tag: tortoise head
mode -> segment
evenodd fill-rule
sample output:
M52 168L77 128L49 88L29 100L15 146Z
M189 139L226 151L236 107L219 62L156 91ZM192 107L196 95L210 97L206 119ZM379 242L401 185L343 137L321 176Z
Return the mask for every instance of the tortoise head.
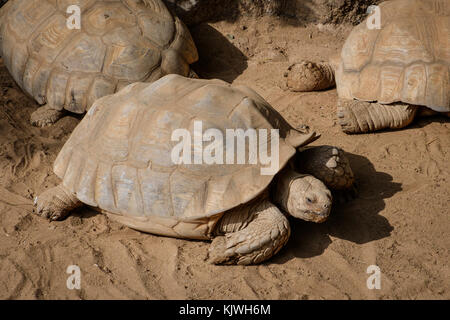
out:
M289 170L289 172L283 174L278 178L275 196L275 201L287 212L292 216L304 220L320 223L326 220L330 214L332 202L332 196L330 191L322 181L310 175L303 175Z

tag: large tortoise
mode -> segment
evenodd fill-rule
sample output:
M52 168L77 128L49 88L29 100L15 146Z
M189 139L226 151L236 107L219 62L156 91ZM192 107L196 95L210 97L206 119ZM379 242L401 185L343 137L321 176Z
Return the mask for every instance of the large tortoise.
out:
M296 164L289 162L298 149L319 138L314 132L301 132L294 129L262 98L255 91L243 86L232 86L220 80L203 80L186 78L176 75L169 75L151 84L133 83L115 94L99 99L76 128L54 162L54 171L62 180L61 184L44 192L36 200L36 213L52 220L62 219L73 209L83 204L97 208L113 219L135 229L155 234L190 239L214 239L209 251L210 263L247 264L258 263L271 257L287 242L290 232L288 220L278 208L295 217L314 222L323 222L331 212L332 196L328 188L317 177L322 178L332 188L339 189L351 187L354 177L343 150L328 146L313 147L300 152L301 162L314 162L313 166L303 165L311 171L300 174L294 170ZM279 153L279 164L273 172L261 172L269 163L260 157L253 163L249 160L239 164L201 161L197 164L183 163L172 157L172 152L178 144L172 135L179 129L184 129L193 137L197 136L194 129L199 120L202 124L204 137L212 130L224 134L230 129L241 129L245 134L250 129L267 130L265 135L259 135L258 148L267 155ZM209 142L203 142L200 155L206 154L207 148L221 141L215 153L228 156L230 150L234 151L239 142L225 143L214 135L210 135ZM246 143L245 154L251 154L250 143ZM199 148L192 145L194 157ZM279 130L278 136L270 130L275 128Z
M82 115L98 98L115 92L134 81L150 82L172 73L188 76L190 72L189 65L198 59L198 53L188 30L180 20L171 14L161 0L118 0L114 1L92 0L9 0L0 11L0 54L13 77L20 87L43 106L32 114L31 121L34 125L42 126L54 123L63 115L63 109ZM71 5L77 5L81 11L81 29L73 29L66 11Z
M316 63L305 61L292 65L287 74L287 86L294 91L309 91L325 89L336 85L339 97L338 110L337 114L343 131L349 133L368 132L388 128L395 129L407 126L419 115L429 115L437 112L450 115L450 0L397 0L384 2L379 5L381 22L381 28L368 28L367 20L354 28L344 44L340 57L334 59L329 63Z

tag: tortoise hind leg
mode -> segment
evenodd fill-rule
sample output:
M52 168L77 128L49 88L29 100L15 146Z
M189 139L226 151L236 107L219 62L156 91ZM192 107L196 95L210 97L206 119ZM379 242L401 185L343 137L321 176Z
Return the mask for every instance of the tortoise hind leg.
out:
M290 66L285 76L287 78L286 83L289 90L297 92L305 92L323 90L335 86L335 80L334 71L332 65L328 63L316 63L308 61L301 61Z
M64 111L58 110L51 108L49 105L45 105L40 107L35 111L31 114L31 118L30 121L32 125L39 127L43 127L54 124L57 121L64 115Z
M50 220L61 220L65 218L70 212L72 210L78 207L82 206L82 202L79 201L74 194L69 191L61 184L53 188L47 190L35 199L35 203L36 209L35 213L40 216L46 218Z
M398 129L408 126L414 119L418 111L419 107L406 104L394 104L386 105L355 100L346 100L340 99L338 103L338 109L337 114L342 130L346 133L364 133L376 131L384 129Z
M287 219L279 210L275 205L266 200L252 206L240 208L233 212L227 212L219 223L217 231L220 234L213 240L209 249L208 262L215 264L237 264L242 265L257 264L272 257L275 254L286 244L290 234L290 227Z

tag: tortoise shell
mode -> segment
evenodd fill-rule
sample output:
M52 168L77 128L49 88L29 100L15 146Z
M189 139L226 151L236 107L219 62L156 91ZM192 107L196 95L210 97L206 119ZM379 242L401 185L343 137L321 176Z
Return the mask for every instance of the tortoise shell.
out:
M375 101L385 104L400 102L426 106L436 111L443 112L450 112L450 0L398 0L384 2L379 5L380 11L381 29L369 29L366 21L355 27L345 42L341 54L341 60L336 73L336 80L339 97L347 99L356 99L366 101Z
M173 222L186 221L202 221L197 224L204 224L203 218L221 215L227 210L252 200L264 191L276 174L296 152L296 147L306 144L316 139L315 133L302 133L292 128L267 102L251 89L241 86L233 86L220 80L207 80L191 79L176 75L168 75L153 83L133 83L115 94L97 100L62 148L54 164L54 171L62 180L63 185L86 204L97 207L109 213L135 218L155 217ZM227 129L267 129L267 136L259 136L258 146L265 149L266 154L270 155L272 151L270 140L279 139L279 166L273 174L261 174L261 168L266 166L259 157L254 165L247 161L243 164L189 164L172 162L171 152L178 142L171 139L175 129L186 129L193 138L195 121L202 121L202 133L213 128L219 130L225 138ZM147 226L143 231L178 236L168 231L154 230ZM223 142L221 149L224 155L236 146ZM278 138L269 131L275 128L280 133ZM245 143L246 156L250 153L249 144ZM203 150L211 143L203 142ZM193 145L192 152L196 152Z
M23 90L32 96L40 104L47 104L58 111L64 109L76 113L83 113L100 97L116 92L128 84L139 81L150 82L170 73L189 74L189 65L198 59L197 51L188 30L179 19L170 13L161 0L118 0L114 1L80 0L11 0L0 10L0 52L7 67L15 80ZM81 11L81 29L71 29L67 26L68 16L66 11L70 5L77 5Z

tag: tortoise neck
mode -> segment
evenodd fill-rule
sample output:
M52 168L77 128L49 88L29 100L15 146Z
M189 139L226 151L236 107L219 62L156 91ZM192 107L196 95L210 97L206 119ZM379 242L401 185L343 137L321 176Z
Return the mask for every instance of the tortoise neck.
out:
M290 213L292 208L291 209L289 198L291 194L291 186L292 182L298 179L306 176L306 175L298 173L289 166L287 166L277 175L276 179L272 188L272 196L274 203L280 207L285 213Z

